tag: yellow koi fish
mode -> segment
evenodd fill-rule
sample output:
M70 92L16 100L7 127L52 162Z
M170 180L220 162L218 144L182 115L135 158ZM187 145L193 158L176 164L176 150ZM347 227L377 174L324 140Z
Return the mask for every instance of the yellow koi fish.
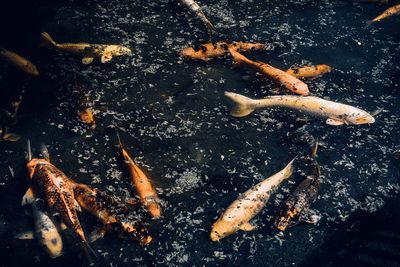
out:
M59 44L55 42L47 32L44 32L40 34L44 40L48 45L53 47L61 51L69 52L69 53L81 55L83 56L82 61L83 64L88 64L92 63L95 58L99 58L102 64L110 61L115 56L129 55L133 54L130 48L120 45L91 44L87 43L71 43Z

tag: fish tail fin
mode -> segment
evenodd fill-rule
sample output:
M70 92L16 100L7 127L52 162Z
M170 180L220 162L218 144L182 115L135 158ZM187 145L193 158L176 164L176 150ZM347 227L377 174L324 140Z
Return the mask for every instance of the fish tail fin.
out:
M316 158L319 146L319 142L317 138L315 142L311 147L311 151L310 153L312 158Z
M374 24L374 21L372 20L368 20L365 25L364 28L365 29L369 28L370 27L373 22Z
M97 258L97 254L96 253L87 241L82 241L82 248L85 256L88 261L90 266L92 266L94 265L94 261L92 256L95 256L93 257Z
M227 97L235 103L235 105L230 112L232 116L237 117L243 117L248 115L254 111L254 106L253 104L254 100L250 98L234 93L230 92L229 92L225 92L225 96Z
M52 46L57 46L57 44L47 32L42 32L41 35L45 45Z
M208 30L210 34L212 34L216 32L214 25L213 25L208 19L205 23Z
M124 147L121 140L118 130L116 128L116 138L117 136L118 145L121 150L125 148Z
M288 174L288 176L291 176L293 172L294 168L294 161L296 160L297 156L295 156L286 166L283 171L283 172Z

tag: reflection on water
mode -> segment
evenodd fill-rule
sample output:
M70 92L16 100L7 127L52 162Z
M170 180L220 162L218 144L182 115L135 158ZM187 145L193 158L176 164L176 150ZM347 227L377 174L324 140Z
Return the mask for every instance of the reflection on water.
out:
M289 181L276 193L271 202L255 219L257 230L250 232L240 232L217 243L211 243L207 235L214 220L240 193L281 167L300 149L291 143L290 135L303 126L302 115L282 109L265 110L242 119L229 117L229 103L223 96L223 91L233 91L256 98L272 94L275 84L243 69L234 69L229 58L214 60L207 64L179 59L177 53L182 47L209 40L201 25L171 0L158 1L63 1L48 3L43 1L30 9L36 12L22 11L32 23L25 26L14 25L19 34L6 28L1 31L14 33L2 44L26 56L37 65L42 75L36 79L24 78L0 63L0 81L3 101L25 91L18 122L11 130L23 136L19 143L1 143L0 167L0 243L4 263L25 265L40 261L37 265L54 264L69 266L80 261L80 248L73 238L65 238L65 253L60 259L49 260L35 243L13 240L13 234L31 227L31 220L19 206L20 199L27 187L25 168L25 140L30 138L35 149L42 143L49 145L53 162L73 179L99 187L121 196L134 195L129 178L118 157L114 127L119 127L125 144L140 165L144 167L158 189L165 214L161 220L152 222L151 231L155 241L145 248L111 235L93 244L104 264L113 265L256 265L263 264L291 266L300 263L317 248L329 241L336 228L361 210L371 214L379 210L399 192L399 162L393 158L393 153L399 146L399 118L398 114L400 65L400 45L399 17L394 17L364 30L365 22L380 13L385 7L341 1L198 1L218 31L212 41L227 40L258 41L272 43L273 50L248 53L249 58L263 61L285 70L295 64L328 64L335 70L320 78L306 81L313 94L354 105L371 112L383 109L372 126L329 127L319 120L311 121L304 129L326 143L326 147L320 149L318 159L322 171L320 195L313 205L323 216L317 226L301 224L281 234L272 228L272 221L281 202L298 181ZM82 65L79 59L44 48L37 48L41 31L47 31L59 42L119 43L133 48L133 57L116 58L108 64ZM75 117L76 111L72 109L70 95L76 73L85 81L96 112L97 127L93 132ZM95 221L89 215L82 218L86 230L94 229Z

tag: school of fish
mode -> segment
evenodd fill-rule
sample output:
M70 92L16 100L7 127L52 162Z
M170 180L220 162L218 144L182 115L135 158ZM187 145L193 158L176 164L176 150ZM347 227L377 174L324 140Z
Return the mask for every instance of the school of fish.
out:
M22 206L29 206L35 229L16 235L17 239L35 239L51 258L62 256L63 251L62 231L66 228L70 229L82 246L85 256L91 264L96 254L89 243L101 238L109 231L114 231L124 238L137 241L140 245L147 245L155 238L149 232L148 227L149 223L143 218L154 220L162 218L163 213L162 200L158 197L157 189L148 175L131 156L123 144L117 131L117 154L123 163L120 167L126 169L138 198L124 200L105 191L76 181L68 177L57 167L50 162L50 157L46 148L42 146L41 157L33 158L28 138L28 161L26 165L28 172L28 189L22 199ZM248 57L243 54L258 49L260 54L269 49L263 42L229 41L212 42L210 37L210 42L184 47L178 52L183 59L202 61L210 64L212 59L223 58L234 65L250 68L274 83L281 90L279 95L269 95L259 99L254 99L235 92L224 92L225 96L234 104L230 114L235 117L245 117L257 110L274 108L291 110L303 114L325 119L326 124L331 126L350 125L371 125L376 121L372 114L360 108L315 96L307 84L307 79L316 78L333 71L332 67L327 64L282 66L278 67ZM251 220L261 212L280 185L293 176L296 168L309 168L303 174L303 179L287 197L276 214L274 224L276 229L283 231L303 221L317 224L319 217L318 212L312 211L311 206L317 198L321 183L320 179L321 171L316 155L318 141L314 140L309 153L300 153L281 170L252 186L241 194L224 210L212 225L209 234L210 241L218 241L241 230L250 231L257 229ZM57 43L46 31L39 34L45 46L62 53L80 57L82 64L86 65L98 62L105 63L122 56L133 56L132 48L121 44ZM89 96L89 90L83 80L75 75L71 78L72 82L71 96L75 115L92 130L96 129L95 110ZM41 73L31 61L8 49L0 48L0 60L33 78ZM206 15L203 8L193 0L176 0L177 4L187 11L206 27L209 35L215 34L218 30ZM99 221L100 227L88 236L78 216L83 210ZM376 23L400 13L400 3L389 8L367 24ZM12 133L7 125L0 125L0 141L18 141L21 137ZM22 98L13 102L13 110L8 112L9 117L15 120ZM129 221L125 217L136 212L146 214L138 216L136 221ZM386 5L388 1L378 1Z

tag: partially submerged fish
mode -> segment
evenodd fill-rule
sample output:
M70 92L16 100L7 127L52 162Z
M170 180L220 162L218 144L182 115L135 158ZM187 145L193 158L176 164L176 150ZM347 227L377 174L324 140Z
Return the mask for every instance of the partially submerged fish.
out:
M320 168L315 158L309 158L308 159L311 163L313 169L312 174L306 176L306 177L296 188L289 196L284 202L281 207L281 210L275 221L275 225L279 230L283 231L287 228L295 225L302 221L312 223L316 223L319 218L313 211L309 209L312 203L316 200L317 196L320 186Z
M369 25L375 22L378 22L384 19L393 15L399 14L400 12L400 4L397 4L385 10L385 11L375 18L368 22L366 23Z
M293 67L286 71L286 73L298 78L308 78L320 76L327 73L331 71L332 69L331 67L325 64L320 64L318 65L311 66Z
M51 212L57 214L65 224L69 228L78 236L81 241L86 256L91 260L89 252L95 254L88 243L85 235L78 218L76 210L80 210L80 208L74 197L74 183L61 171L45 159L37 158L31 158L30 145L28 141L28 149L29 161L27 165L33 195L37 196L43 199Z
M106 226L100 235L104 235L105 231L112 226L116 227L118 231L121 231L125 234L129 235L129 237L137 240L140 244L145 245L149 244L153 238L148 233L146 228L142 225L138 223L132 223L124 220L117 214L126 208L122 203L118 203L110 196L101 190L95 189L83 184L75 184L74 189L75 198L82 209L87 211L97 218Z
M96 128L96 123L94 115L94 111L92 103L89 98L89 94L88 90L84 85L84 84L76 79L72 94L76 100L76 103L72 106L76 106L77 112L77 114L80 120L85 123L92 129Z
M87 43L71 43L59 44L55 42L47 32L43 32L41 35L45 42L49 45L59 50L76 54L83 56L82 61L83 64L88 64L92 63L95 58L100 58L101 63L105 63L111 60L115 56L129 55L133 54L130 48L120 45L91 44Z
M205 24L209 32L212 33L216 30L215 29L213 25L205 15L202 10L200 6L193 0L179 0L179 2L185 6L187 8L194 14L198 17L197 18Z
M0 126L0 142L3 141L15 142L19 140L20 138L20 136L14 133L9 132L9 127L2 126L1 128Z
M17 236L17 238L22 239L27 239L36 238L47 253L51 258L55 258L61 256L62 252L62 240L57 228L50 217L47 213L44 206L43 200L33 197L32 191L28 191L28 195L23 196L23 205L30 203L29 204L31 205L35 228L35 233L27 232Z
M218 42L214 44L212 43L206 43L199 46L198 48L194 47L188 47L181 50L180 54L185 58L207 61L211 59L211 58L215 58L223 56L229 53L229 48L230 48L236 51L240 51L259 50L266 48L265 44L259 43L234 42Z
M38 76L39 72L36 66L27 59L11 51L7 50L3 48L0 48L0 58L1 58L10 63L22 71L33 76Z
M231 115L237 117L243 117L248 115L258 109L263 109L273 107L284 107L309 113L321 117L327 118L326 123L330 125L353 125L370 124L375 122L375 118L365 111L355 107L348 105L326 100L318 97L312 96L303 97L299 96L282 95L280 96L270 96L263 99L252 99L236 93L229 92L225 92L225 95L236 104L231 111Z
M149 178L145 174L137 165L124 148L118 135L119 146L121 150L121 153L129 170L132 182L133 183L137 193L145 208L153 218L159 218L161 215L161 208L159 203L160 201L154 188Z
M217 241L240 230L249 231L254 229L254 226L249 223L250 220L259 213L266 204L270 197L274 189L291 176L293 171L293 166L294 158L286 167L277 173L261 182L253 186L243 194L229 206L213 225L210 235L211 241Z
M309 90L306 84L295 77L287 73L268 64L258 61L253 61L247 58L241 54L236 50L229 48L229 52L230 52L234 60L238 64L248 66L274 80L296 94L305 95L309 95Z

